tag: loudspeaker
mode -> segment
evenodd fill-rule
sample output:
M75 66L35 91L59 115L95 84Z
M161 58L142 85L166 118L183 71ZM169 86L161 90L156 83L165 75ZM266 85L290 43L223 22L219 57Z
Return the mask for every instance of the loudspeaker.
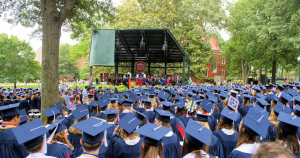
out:
M267 81L266 82L266 78L267 80L266 75L261 75L260 78L260 83L264 85L265 85Z

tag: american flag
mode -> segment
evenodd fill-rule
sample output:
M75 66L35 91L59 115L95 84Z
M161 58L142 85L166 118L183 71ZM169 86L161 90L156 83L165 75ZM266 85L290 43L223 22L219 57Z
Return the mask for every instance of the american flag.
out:
M89 80L90 84L92 84L92 71L90 71L90 75Z

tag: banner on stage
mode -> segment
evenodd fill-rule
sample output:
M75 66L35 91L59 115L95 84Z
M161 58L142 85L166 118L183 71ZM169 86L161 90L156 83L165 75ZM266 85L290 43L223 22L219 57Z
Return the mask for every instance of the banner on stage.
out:
M157 79L158 79L158 74L154 74L153 77Z
M178 73L174 73L174 81L177 82L178 80Z
M103 73L100 73L100 82L103 82Z
M139 78L143 77L142 78L145 76L143 74L139 74Z
M112 79L115 78L115 74L110 74L110 78Z
M161 80L162 78L166 79L166 75L161 75Z
M150 76L152 75L148 74L147 73L146 78L150 79L152 77Z
M172 75L170 74L168 74L166 79L168 79L172 80Z
M125 76L128 80L130 76L130 74L125 74Z
M104 73L104 81L107 82L109 78L109 73Z

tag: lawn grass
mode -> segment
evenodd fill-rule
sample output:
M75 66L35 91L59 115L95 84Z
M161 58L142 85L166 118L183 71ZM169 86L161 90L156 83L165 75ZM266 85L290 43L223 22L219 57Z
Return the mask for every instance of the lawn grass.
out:
M38 86L38 84L36 83L30 83L26 85L23 84L25 83L19 83L18 85L17 83L17 88L32 88L36 89ZM6 85L5 83L0 83L0 87L7 88L14 88L14 84L10 83ZM41 89L41 85L40 83L40 87Z

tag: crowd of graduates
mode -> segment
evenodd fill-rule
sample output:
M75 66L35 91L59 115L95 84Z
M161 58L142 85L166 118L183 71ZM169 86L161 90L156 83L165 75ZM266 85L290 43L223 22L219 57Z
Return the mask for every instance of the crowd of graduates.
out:
M96 90L86 86L84 90L74 88L61 93L72 98L67 105L63 99L42 111L47 117L45 125L38 119L29 120L28 112L33 109L40 109L40 89L0 89L0 107L2 123L0 127L0 158L47 157L72 158L77 157L85 158L89 157L124 158L206 158L210 157L227 158L242 158L285 157L289 158L300 157L299 131L300 123L300 82L291 84L245 85L235 85L217 86L205 84L201 85L195 85L155 87L150 86L146 88L136 87L121 93L116 89L102 89ZM33 103L35 99L37 103Z

